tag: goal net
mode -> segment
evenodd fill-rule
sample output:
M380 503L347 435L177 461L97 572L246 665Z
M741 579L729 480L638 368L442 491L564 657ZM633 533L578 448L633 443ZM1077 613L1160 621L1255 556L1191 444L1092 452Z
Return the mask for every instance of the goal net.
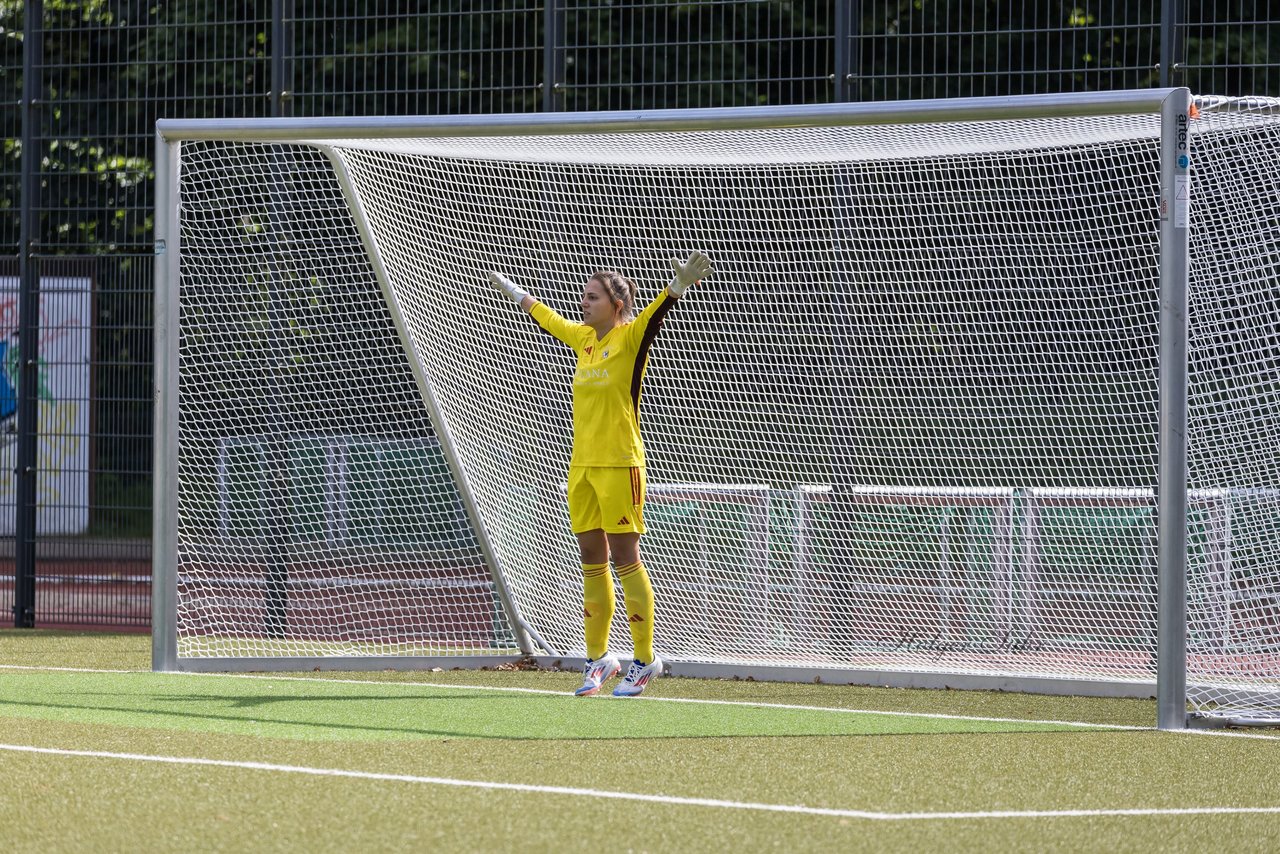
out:
M173 368L160 390L174 401L159 467L171 486L168 609L173 667L250 667L278 660L389 666L441 656L504 660L527 653L582 657L581 576L565 503L573 356L484 282L496 268L572 319L586 278L596 269L623 270L651 300L669 279L668 259L700 248L717 268L672 309L651 351L641 407L649 486L643 549L657 599L656 648L679 672L1152 695L1157 662L1157 462L1160 415L1161 122L1159 112L1083 115L1070 110L973 115L937 108L920 118L830 112L832 124L805 121L631 130L617 122L553 129L512 117L488 124L369 122L366 128L228 124L174 141L169 308ZM1270 102L1205 101L1191 125L1191 200L1176 199L1177 216L1190 216L1187 547L1187 694L1192 712L1245 716L1280 712L1280 408L1277 276L1280 259L1280 111ZM621 607L612 645L624 655L630 639Z

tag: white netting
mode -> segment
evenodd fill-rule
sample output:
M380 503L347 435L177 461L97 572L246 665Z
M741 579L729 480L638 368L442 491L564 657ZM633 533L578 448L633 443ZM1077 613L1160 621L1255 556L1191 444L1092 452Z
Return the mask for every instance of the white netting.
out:
M420 358L507 586L524 620L557 652L582 654L581 581L562 491L569 451L571 354L484 284L485 271L497 267L571 318L584 280L597 267L630 273L648 301L667 280L667 258L702 248L718 269L672 311L652 350L642 407L650 487L644 550L658 599L657 650L672 660L1128 681L1154 680L1159 150L1156 117L1114 117L878 127L327 142L312 145L186 144L182 169L181 635L184 655L326 654L352 639L394 655L418 643L510 646L408 365ZM1276 122L1271 110L1218 108L1194 123L1191 683L1229 686L1192 697L1205 708L1241 694L1270 697L1280 630L1275 608L1276 366ZM414 354L402 350L326 151L347 176ZM396 474L350 468L352 446L398 449ZM264 634L272 577L287 584L289 617ZM398 497L373 512L358 499L380 476ZM353 514L382 525L375 537L346 534ZM612 637L622 652L629 636L621 619Z
M720 271L674 310L654 349L642 407L652 488L645 551L659 597L658 646L667 658L1109 678L1148 678L1154 630L1148 499L1116 507L1105 491L1150 487L1153 477L1157 155L1154 117L1033 123L1043 136L1031 147L1017 123L872 128L592 137L605 163L570 161L560 138L490 139L445 152L439 140L374 145L348 144L335 149L350 174L418 351L424 360L515 599L542 636L558 649L581 650L580 583L561 490L568 451L570 354L483 286L483 271L496 264L568 315L590 270L607 266L633 273L650 299L665 280L666 258L701 247ZM1033 489L1098 491L1037 505ZM960 155L941 155L951 136L961 137Z
M1188 695L1193 710L1240 718L1280 718L1280 101L1206 99L1204 116L1212 130L1194 134L1189 367L1189 482L1193 492L1214 497L1191 505L1189 562Z
M180 316L178 654L187 657L359 656L512 653L515 642L422 402L418 387L328 160L309 147L244 148L191 142L183 150Z

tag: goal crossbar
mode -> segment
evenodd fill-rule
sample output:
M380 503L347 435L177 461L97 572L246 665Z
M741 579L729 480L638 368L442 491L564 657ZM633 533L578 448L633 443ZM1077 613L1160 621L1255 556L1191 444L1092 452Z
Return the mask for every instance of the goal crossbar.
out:
M1170 97L1189 98L1189 89L1168 88L1064 94L998 96L908 101L651 110L431 116L331 117L286 117L253 119L158 119L157 136L161 144L193 140L219 140L263 142L308 139L412 138L655 132L909 124L1081 116L1158 114Z

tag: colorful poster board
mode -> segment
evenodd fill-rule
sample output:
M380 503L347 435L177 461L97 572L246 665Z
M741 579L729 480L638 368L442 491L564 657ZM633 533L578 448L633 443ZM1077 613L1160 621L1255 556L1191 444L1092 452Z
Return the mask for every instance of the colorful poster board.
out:
M92 281L87 277L42 277L41 288L38 396L39 437L37 447L37 535L74 535L86 532L89 522L90 367L92 318ZM16 519L17 418L19 362L19 278L0 275L0 536L15 536Z

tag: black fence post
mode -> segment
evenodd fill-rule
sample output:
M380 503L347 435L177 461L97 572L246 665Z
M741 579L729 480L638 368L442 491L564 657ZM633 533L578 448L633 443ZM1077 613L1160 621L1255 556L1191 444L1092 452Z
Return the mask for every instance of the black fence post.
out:
M857 0L835 3L833 26L833 101L838 103L856 100L857 80L856 42L854 35L860 25L860 9Z
M36 599L35 581L37 502L37 458L39 377L40 287L38 262L40 177L39 137L43 20L43 0L25 0L22 107L21 191L19 237L19 353L17 403L18 436L14 476L16 482L14 627L34 627Z
M564 15L561 5L561 0L545 0L544 13L544 26L542 98L542 110L547 113L564 109L563 87L564 83L564 47L560 41L564 28Z
M292 107L294 94L291 87L292 72L293 28L293 0L272 0L271 49L270 63L271 83L271 117L292 116Z
M1181 19L1182 0L1162 0L1159 72L1160 87L1165 88L1180 85L1174 80L1182 74L1182 45L1179 31Z
M266 524L268 552L264 596L264 634L270 638L284 638L288 633L289 573L289 555L292 544L292 524L289 510L290 486L291 432L286 431L282 442L264 436L268 506ZM289 204L289 191L285 175L290 167L286 155L278 151L274 156L269 220L271 251L268 299L268 316L275 359L271 369L273 381L289 369L287 311L282 304L289 274L284 256L290 251L284 242L288 221L285 211ZM292 0L272 0L272 41L270 62L272 81L271 113L274 118L291 114L292 99L289 84L292 44ZM276 384L277 392L272 404L276 423L293 426L292 403L284 392L284 384Z

